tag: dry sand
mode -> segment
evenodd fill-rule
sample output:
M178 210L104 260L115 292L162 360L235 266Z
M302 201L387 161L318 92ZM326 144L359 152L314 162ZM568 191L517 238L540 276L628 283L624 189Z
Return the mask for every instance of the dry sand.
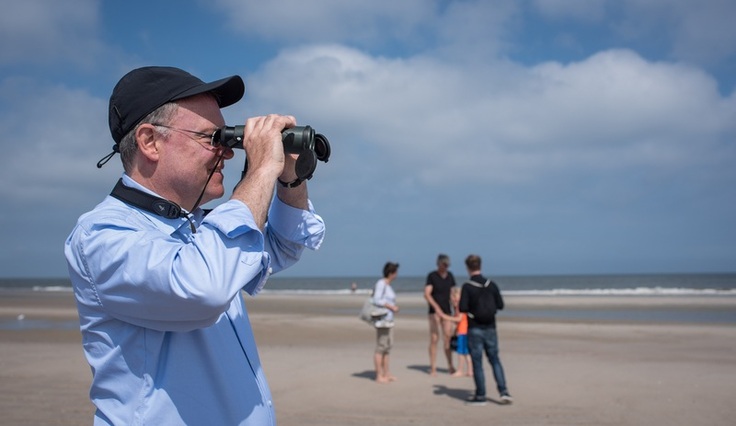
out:
M267 294L246 300L273 395L279 425L437 425L460 424L533 425L733 425L736 412L736 328L732 325L573 321L543 321L526 318L498 318L501 354L514 404L503 406L492 402L482 407L466 407L462 401L474 390L472 378L452 378L446 373L444 360L439 360L440 373L435 377L428 376L427 321L421 296L400 294L395 347L391 356L391 371L399 380L386 386L373 382L372 357L374 330L356 318L363 296L294 296ZM82 355L73 296L68 293L37 294L20 292L0 292L0 324L11 324L22 314L27 325L45 319L55 326L44 330L28 326L20 329L0 328L0 411L3 425L68 425L91 424L93 408L87 397L90 371ZM548 306L605 308L635 305L640 308L697 304L701 308L736 309L736 297L701 297L694 301L685 298L507 297L507 309L543 309ZM490 397L495 399L493 378L487 363L485 369Z

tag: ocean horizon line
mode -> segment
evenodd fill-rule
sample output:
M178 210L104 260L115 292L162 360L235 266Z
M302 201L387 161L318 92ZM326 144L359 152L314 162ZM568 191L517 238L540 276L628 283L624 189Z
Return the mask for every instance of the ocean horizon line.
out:
M516 276L489 276L496 282L503 293L509 295L558 296L623 296L727 295L736 295L736 273L710 273L708 274L648 274L578 275ZM318 277L294 277L273 275L264 288L265 293L324 294L368 294L378 280L376 276ZM71 291L71 281L67 278L24 278L18 279L0 278L0 290L19 289L50 292L57 291ZM391 283L397 293L423 292L425 276L399 276ZM456 275L456 285L461 285L468 278Z
M585 272L577 273L529 273L495 274L483 272L484 276L500 279L507 278L553 278L576 277L633 277L640 276L644 277L649 276L732 276L736 277L736 271L721 271L699 272L635 272L589 273ZM277 279L281 280L292 279L327 279L331 280L342 279L376 279L380 278L380 274L373 274L363 275L361 274L349 275L338 274L334 275L292 275L281 272L273 275L270 279ZM69 281L69 276L0 276L0 282L16 280L21 281L38 280L43 281L54 280ZM398 279L412 279L416 278L423 279L428 275L424 273L422 274L400 274ZM467 277L467 275L454 272L455 277Z
M506 290L502 293L507 296L535 296L539 297L570 296L672 296L723 296L736 297L736 289L701 289L679 288L643 288L632 289L565 289L539 290ZM320 290L302 289L272 289L264 288L261 292L262 294L283 295L325 296L356 295L371 295L372 289L359 289L355 290L347 289ZM0 291L14 290L53 293L73 293L72 286L34 286L29 288L25 287L21 288L7 289L0 288ZM400 294L414 295L422 295L421 291L396 291Z

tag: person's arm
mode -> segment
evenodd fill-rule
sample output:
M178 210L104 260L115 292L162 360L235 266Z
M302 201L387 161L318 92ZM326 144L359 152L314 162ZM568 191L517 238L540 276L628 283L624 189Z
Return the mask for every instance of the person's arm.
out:
M304 210L308 210L308 198L307 181L305 180L295 187L288 188L280 183L276 184L277 190L277 197L286 204L292 207ZM298 154L290 154L285 156L285 163L282 174L279 178L280 181L288 183L295 181L297 178L295 167Z
M440 311L438 315L444 320L446 320L459 323L462 319L462 315L459 314L455 316L451 316L444 313Z
M265 249L271 257L272 265L272 272L277 272L290 266L299 259L304 249L316 250L320 248L325 236L325 224L323 219L315 212L311 203L307 202L307 208L303 210L287 205L277 197L271 207L265 232Z
M496 306L497 310L499 310L499 311L504 309L504 301L502 296L498 287L495 283L493 283L495 296Z
M390 310L394 312L398 312L398 307L388 302L385 296L386 292L386 287L387 285L384 279L379 279L376 283L374 287L374 291L372 297L372 301L374 305L379 307L383 307Z
M382 307L384 306L386 302L384 298L385 290L385 283L382 278L375 283L372 298L374 305Z
M433 286L431 283L429 283L425 285L424 293L424 297L427 302L434 308L435 313L439 313L443 312L441 308L437 303L432 296Z
M318 249L324 237L324 220L314 213L308 197L306 181L293 188L288 188L276 183L277 178L285 182L292 182L296 177L295 165L298 156L294 154L284 155L281 131L296 124L295 118L288 116L270 115L263 117L255 117L248 120L244 132L244 147L248 161L248 170L233 192L231 199L242 202L249 209L256 228L263 233L263 250L269 254L270 258L263 262L264 268L270 267L272 272L277 272L291 266L299 259L304 248ZM254 294L263 286L262 282L248 292ZM273 197L275 184L277 197Z
M464 312L465 313L469 312L469 298L467 285L463 285L462 289L461 290L461 296L458 307L460 312Z
M391 311L395 313L397 313L399 310L398 306L387 302L385 302L382 306Z
M148 213L133 209L108 196L101 208L81 219L66 242L65 251L72 281L85 309L102 311L115 318L143 327L164 331L187 331L208 326L214 323L247 284L265 279L262 234L244 223L240 217L249 217L247 209L240 203L233 203L226 207L235 210L229 215L214 214L213 220L227 224L226 218L237 218L237 227L219 229L212 224L200 227L192 241L184 241L176 231L171 235L161 231L172 231L170 224L152 219Z
M239 200L248 206L259 229L264 230L270 205L272 200L277 177L282 176L287 179L292 175L296 176L293 166L294 162L293 158L288 161L290 170L285 171L286 159L284 154L281 131L285 128L296 126L296 120L292 116L272 115L248 118L245 125L243 146L248 160L248 170L233 192L231 199ZM284 190L279 190L279 195L285 198L286 203L303 209L306 205L306 186Z

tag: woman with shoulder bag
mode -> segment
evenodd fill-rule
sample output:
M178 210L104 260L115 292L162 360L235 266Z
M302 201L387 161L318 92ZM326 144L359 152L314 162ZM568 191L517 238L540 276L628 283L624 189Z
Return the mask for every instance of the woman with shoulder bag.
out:
M390 350L393 345L393 316L400 310L396 304L396 295L391 285L398 273L399 263L387 262L383 269L383 278L378 280L375 285L373 295L373 304L380 307L385 307L388 311L387 315L383 318L375 322L376 334L376 346L374 356L374 361L376 373L375 379L377 383L388 383L396 380L396 377L391 374L389 370L389 358Z

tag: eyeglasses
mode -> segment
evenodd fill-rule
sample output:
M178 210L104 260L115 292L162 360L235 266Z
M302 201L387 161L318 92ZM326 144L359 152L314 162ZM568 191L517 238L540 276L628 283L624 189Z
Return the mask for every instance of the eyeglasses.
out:
M222 145L218 136L218 130L220 129L214 131L210 134L191 130L183 129L178 128L158 123L150 123L154 126L161 127L176 131L184 134L188 136L192 140L200 144L206 149L214 152L222 147ZM207 139L208 141L206 145L202 143L201 139ZM187 134L191 134L197 137L195 138L187 135Z

